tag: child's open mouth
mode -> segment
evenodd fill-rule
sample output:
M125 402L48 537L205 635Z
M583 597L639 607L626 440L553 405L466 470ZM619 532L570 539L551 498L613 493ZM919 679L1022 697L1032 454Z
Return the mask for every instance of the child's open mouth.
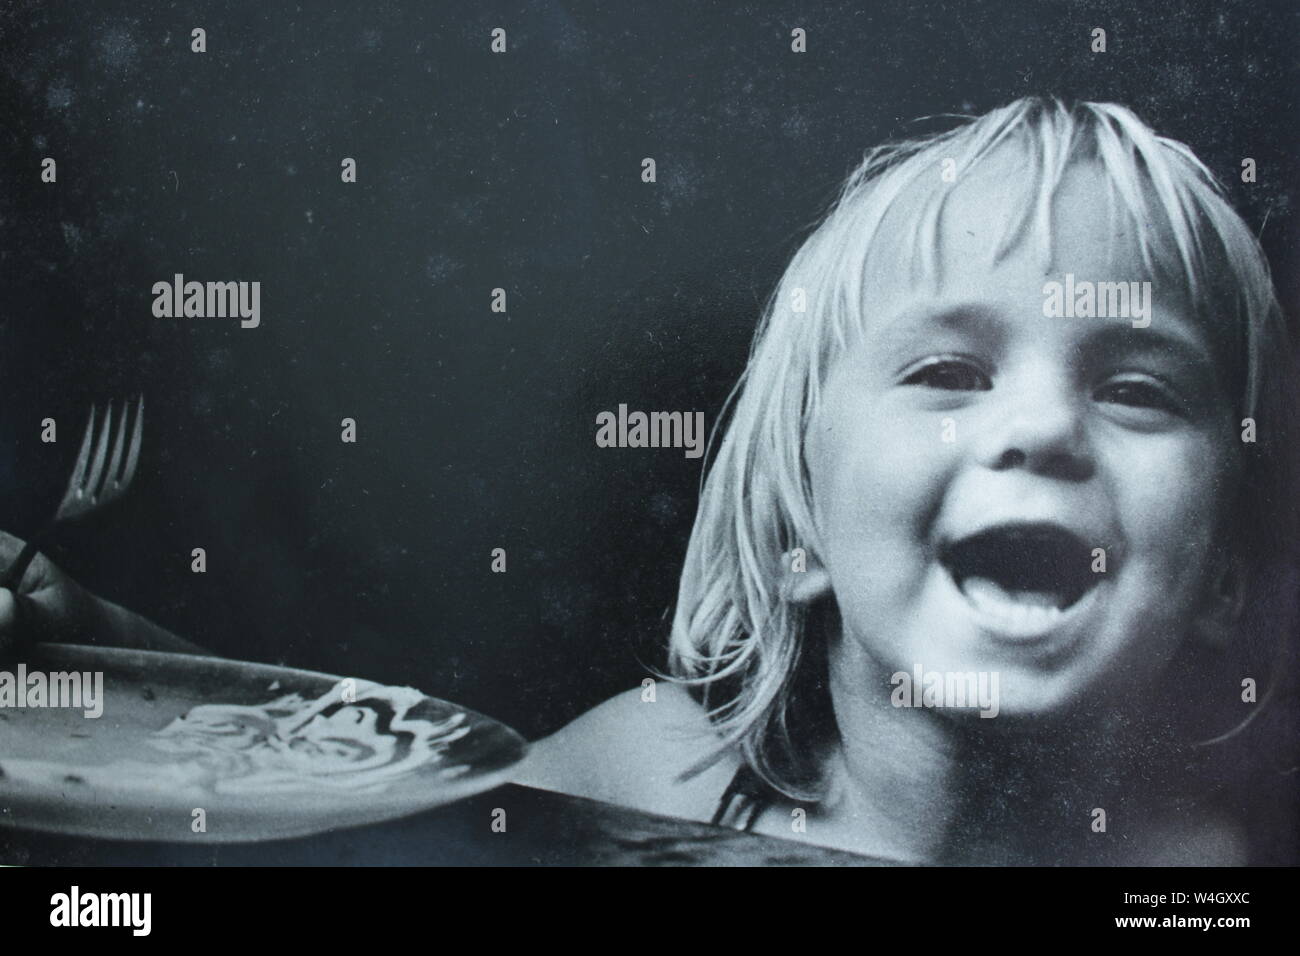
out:
M1051 627L1099 581L1091 569L1092 548L1078 536L1060 525L1044 523L999 525L947 544L939 558L968 602L997 629L1022 638L1042 633Z

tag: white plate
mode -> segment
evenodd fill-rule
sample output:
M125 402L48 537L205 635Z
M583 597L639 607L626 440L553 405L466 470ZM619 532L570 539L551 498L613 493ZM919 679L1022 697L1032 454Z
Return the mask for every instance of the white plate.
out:
M384 728L384 693L368 698L377 686L355 679L354 701L348 699L344 678L283 667L188 655L70 645L39 645L26 663L27 672L103 673L102 717L86 717L81 708L0 706L0 825L105 838L176 842L245 842L298 836L402 817L481 792L503 783L528 746L518 734L494 720L451 703L409 691L405 717ZM258 707L291 694L322 702L323 712L316 722L249 720L247 733L215 738L211 733L212 705ZM358 746L341 725L379 721L379 734L356 733L356 738L379 746ZM225 750L205 753L188 746L196 739L222 739ZM326 764L312 763L323 747L333 756ZM18 664L2 664L0 669L16 677ZM176 729L200 726L177 738Z

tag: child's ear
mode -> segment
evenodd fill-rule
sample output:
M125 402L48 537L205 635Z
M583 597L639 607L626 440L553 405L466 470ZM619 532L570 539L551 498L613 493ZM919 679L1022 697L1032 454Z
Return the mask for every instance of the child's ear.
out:
M1229 646L1237 629L1244 606L1244 585L1239 561L1229 561L1213 578L1192 623L1191 636L1198 644L1211 649L1221 650Z
M795 548L781 554L780 589L782 598L788 603L801 604L811 604L832 593L830 578L824 566L811 550L803 548Z

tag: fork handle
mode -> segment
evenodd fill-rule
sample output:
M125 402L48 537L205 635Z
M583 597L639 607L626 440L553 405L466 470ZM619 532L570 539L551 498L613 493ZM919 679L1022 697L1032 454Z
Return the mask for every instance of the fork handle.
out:
M0 580L0 587L7 588L16 594L22 579L26 571L39 549L40 540L45 537L47 531L43 530L28 540L24 545L18 557L9 567Z

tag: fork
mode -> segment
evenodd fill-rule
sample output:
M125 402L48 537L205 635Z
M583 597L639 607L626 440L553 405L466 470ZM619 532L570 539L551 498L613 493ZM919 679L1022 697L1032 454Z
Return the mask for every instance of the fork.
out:
M42 543L60 526L86 517L100 510L123 495L132 481L138 462L142 438L143 394L137 400L133 429L127 441L128 402L123 400L120 420L110 458L108 448L113 421L112 400L108 403L101 426L96 431L96 411L93 405L76 464L68 482L64 497L53 519L26 542L18 557L0 579L0 587L7 588L17 594L18 585Z

